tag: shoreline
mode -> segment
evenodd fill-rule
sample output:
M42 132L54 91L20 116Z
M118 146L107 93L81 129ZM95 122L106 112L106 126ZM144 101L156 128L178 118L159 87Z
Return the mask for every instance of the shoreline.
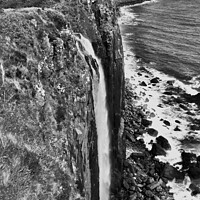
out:
M125 105L124 126L124 130L126 145L126 159L124 165L123 184L123 188L120 193L121 195L119 199L142 199L149 200L153 198L157 200L163 199L168 200L174 200L172 193L170 193L170 188L171 187L167 186L168 181L166 173L162 173L162 169L166 168L165 172L167 172L168 165L160 161L156 158L152 154L146 147L143 138L137 139L144 134L146 127L144 121L146 120L145 111L140 107L135 106L135 101L137 98L128 79L126 79L125 96Z
M149 118L154 118L157 114L158 108L162 110L163 108L168 107L170 108L176 103L181 112L185 112L187 116L192 115L186 107L189 106L190 110L195 109L186 101L182 98L180 102L173 102L172 96L178 98L179 92L184 96L188 93L184 89L180 89L181 85L175 85L178 81L167 76L164 81L158 74L152 74L142 61L138 61L134 60L134 54L130 50L123 37L123 45L125 57L125 77L129 79L128 88L126 92L126 102L131 101L126 105L125 114L125 130L127 147L131 147L135 146L138 148L131 148L127 150L126 160L125 173L125 180L129 179L130 174L130 167L141 170L145 169L145 165L157 165L158 168L153 168L159 172L149 175L147 172L147 179L153 178L155 184L158 183L158 180L162 180L162 189L157 189L165 193L165 197L155 190L153 194L150 194L156 196L160 199L174 199L171 195L170 189L167 185L168 180L173 180L175 175L180 183L183 182L185 175L171 165L178 161L182 161L180 152L175 153L174 157L179 159L175 161L170 165L155 158L149 162L149 158L153 158L150 152L152 144L149 145L149 149L146 148L144 134L148 137L149 141L153 139L155 140L157 136L153 137L147 134L147 131L151 125L145 126L141 123L144 118L148 124ZM177 130L178 132L184 130L184 126L178 124L165 119L164 117L158 118L157 122L164 128L158 131L158 133L162 130L165 137L165 129ZM150 111L148 109L148 105L151 100L150 93L149 99L145 93L149 93L147 92L153 88L161 92L161 96L156 96L159 101L153 102L158 106ZM144 197L151 198L146 194L147 182L144 181L141 188L136 191L138 199L142 199L141 195L147 195ZM192 198L191 193L193 190L187 191L186 188L182 191ZM167 174L163 175L158 169L161 165ZM137 77L133 75L127 68L134 69L134 73L137 73ZM147 163L142 163L140 159L145 157L147 159ZM133 84L137 78L139 89ZM138 105L137 102L139 102L142 97L143 99L143 104ZM177 184L173 182L169 182L171 186ZM125 181L123 184L126 190L127 185ZM170 100L172 105L166 103ZM132 176L137 179L142 177ZM139 95L136 93L143 93L143 95ZM155 83L151 82L154 78ZM172 144L170 140L169 144L174 145L176 144ZM122 24L120 24L120 28L122 29ZM179 87L180 91L176 91ZM166 151L167 155L170 151ZM184 184L180 185L184 188ZM164 84L161 87L160 84ZM136 89L136 92L132 89ZM167 162L166 158L164 162ZM164 122L167 124L162 124ZM195 91L187 91L191 92ZM172 155L173 151L171 151Z

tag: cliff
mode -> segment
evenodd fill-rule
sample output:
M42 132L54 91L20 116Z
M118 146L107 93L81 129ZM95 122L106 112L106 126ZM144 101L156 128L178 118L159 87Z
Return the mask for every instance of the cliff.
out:
M99 200L99 176L97 144L97 136L95 118L93 93L95 93L95 87L92 81L93 75L91 67L95 68L94 60L86 53L84 59L77 48L75 37L79 32L90 40L97 55L101 59L106 77L107 97L110 125L112 173L111 184L111 194L115 193L120 189L122 168L124 152L123 145L123 125L122 114L124 85L123 54L120 34L115 12L115 8L111 1L107 1L105 4L99 1L92 4L84 4L79 1L8 1L0 2L1 11L0 16L0 123L1 131L0 138L1 158L0 185L1 189L0 199L53 199L57 200L66 199L76 199Z

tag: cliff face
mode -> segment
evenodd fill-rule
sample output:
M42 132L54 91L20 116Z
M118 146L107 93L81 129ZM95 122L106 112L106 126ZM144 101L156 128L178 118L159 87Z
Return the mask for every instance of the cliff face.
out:
M58 200L65 199L90 199L97 200L99 196L97 138L94 109L93 92L96 92L92 81L93 77L91 68L94 62L91 57L86 54L84 59L77 48L76 42L74 37L75 33L81 33L91 40L97 55L101 58L105 71L108 96L107 95L111 133L111 147L112 173L111 185L112 193L120 188L120 179L123 159L121 109L123 105L122 97L124 84L123 63L123 55L119 28L116 22L115 11L111 2L107 2L107 6L100 2L92 5L84 5L77 1L66 1L47 8L31 8L5 9L0 14L0 118L1 132L0 137L1 159L0 185L1 191L0 198L5 199L54 199Z
M109 113L109 117L111 129L111 158L112 168L111 191L113 194L117 192L120 187L122 166L123 162L124 155L123 134L123 126L122 113L121 113L123 105L124 80L123 57L123 52L120 33L116 18L116 14L114 9L112 9L112 3L109 8L104 5L97 5L93 7L97 26L100 33L103 46L104 50L104 54L101 53L102 51L98 49L98 45L94 44L98 56L101 57L104 67L107 85L107 96Z

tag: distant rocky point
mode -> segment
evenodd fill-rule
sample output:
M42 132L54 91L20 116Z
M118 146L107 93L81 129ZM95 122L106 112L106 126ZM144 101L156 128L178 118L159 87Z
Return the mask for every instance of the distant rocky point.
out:
M151 1L149 0L116 0L118 6L134 5L135 4L142 3L146 1Z

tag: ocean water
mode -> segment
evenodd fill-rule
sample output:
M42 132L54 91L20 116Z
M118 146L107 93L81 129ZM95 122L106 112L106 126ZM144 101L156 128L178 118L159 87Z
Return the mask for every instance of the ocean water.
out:
M191 130L191 125L195 124L194 119L199 123L200 117L200 109L195 103L186 103L184 104L193 115L189 115L187 111L181 108L179 103L172 100L180 97L179 93L171 95L165 95L164 93L169 86L167 83L169 80L174 82L174 88L179 88L189 94L197 94L200 90L200 1L194 0L189 1L185 0L156 0L151 2L147 2L140 4L121 8L121 17L119 20L123 40L125 59L125 77L129 79L133 89L139 98L134 104L145 110L148 119L152 121L151 128L158 130L159 134L167 138L172 148L167 153L167 157L161 156L157 157L162 161L172 164L181 161L181 155L179 149L183 148L185 151L195 153L200 156L200 130ZM178 183L174 180L170 184L176 200L195 200L200 199L200 195L192 196L190 192L186 190L186 186L182 183ZM146 144L147 148L151 149L150 141L156 139L145 133L142 137ZM155 85L152 85L150 80L155 77L159 77L161 81ZM142 65L148 70L148 73L139 71ZM170 121L170 126L163 125L163 120ZM144 80L146 87L140 85ZM181 131L174 131L177 126ZM128 157L132 152L127 152ZM176 123L177 119L180 123ZM154 113L153 118L151 113ZM198 184L200 186L200 181Z
M129 7L129 12L134 13L135 19L126 28L126 32L132 33L129 37L130 44L133 48L135 55L141 58L146 62L151 62L155 63L154 68L175 77L180 80L185 82L194 84L195 88L200 89L198 82L200 79L200 0L158 0L153 3L149 3L133 7Z

